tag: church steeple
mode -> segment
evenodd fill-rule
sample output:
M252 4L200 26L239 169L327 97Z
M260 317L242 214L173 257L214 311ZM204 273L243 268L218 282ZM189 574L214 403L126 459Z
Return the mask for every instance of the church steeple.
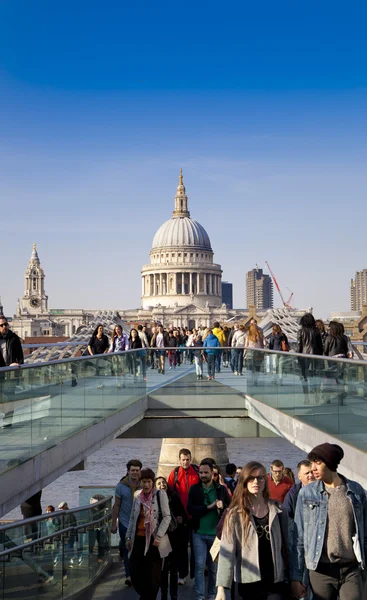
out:
M45 276L38 256L36 244L33 244L33 249L25 275L25 290L22 304L25 311L31 314L38 314L48 312L48 298L45 292L44 285Z
M175 199L175 208L173 212L173 217L175 218L186 217L190 217L190 213L188 209L188 198L186 194L186 190L183 181L182 167L180 171L178 187L177 187Z

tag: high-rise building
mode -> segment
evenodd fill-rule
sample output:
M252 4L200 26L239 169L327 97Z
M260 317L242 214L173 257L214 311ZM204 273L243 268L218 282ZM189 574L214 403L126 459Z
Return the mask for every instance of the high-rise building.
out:
M229 282L222 281L222 303L226 305L227 308L232 309L233 309L233 284Z
M263 274L263 270L257 267L246 273L246 297L247 309L252 305L254 305L256 309L264 309L273 308L273 285L271 277L267 274Z
M362 270L364 271L356 272L355 279L351 279L351 288L350 292L351 298L351 311L361 311L363 305L367 305L367 269Z

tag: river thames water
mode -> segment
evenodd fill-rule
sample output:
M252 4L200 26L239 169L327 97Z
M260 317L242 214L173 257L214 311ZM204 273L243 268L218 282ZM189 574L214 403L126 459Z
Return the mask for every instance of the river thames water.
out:
M126 472L126 463L133 458L139 458L145 467L151 467L156 473L161 445L161 439L116 439L90 456L86 462L84 471L68 472L43 489L42 500L43 513L48 504L58 505L58 503L65 500L71 508L79 505L79 486L110 485L115 485ZM270 463L277 458L281 459L287 467L291 467L295 473L297 463L305 457L305 453L282 438L227 438L227 443L229 460L237 465L242 465L251 460L257 460L261 462L269 469ZM1 518L12 519L22 518L18 507Z

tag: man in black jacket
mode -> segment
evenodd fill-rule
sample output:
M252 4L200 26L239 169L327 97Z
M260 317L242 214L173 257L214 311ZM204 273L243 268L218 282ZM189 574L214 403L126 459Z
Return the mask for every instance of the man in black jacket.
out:
M208 460L203 460L200 465L199 470L200 483L190 486L187 510L192 517L193 539L193 547L195 558L195 582L196 600L203 600L205 597L205 578L204 573L206 563L209 570L208 585L208 596L209 600L214 600L216 593L216 578L217 564L213 562L209 551L214 541L216 533L216 527L224 510L230 505L230 498L227 489L222 485L218 484L213 481L213 464Z
M9 324L5 316L0 316L0 367L11 366L19 366L24 363L24 358L20 338L13 332L9 328Z
M311 482L315 480L312 469L312 463L307 459L306 459L299 462L297 466L299 483L293 485L286 495L283 504L286 509L288 513L289 518L293 521L297 502L298 495L302 487L307 485Z
M0 367L19 367L24 362L24 358L20 338L13 332L9 328L9 324L6 317L0 315ZM9 396L14 394L16 385L18 380L18 373L14 373L0 373L0 381L4 382L2 386L4 391L1 395L1 402L6 402ZM12 426L13 410L6 412L3 422L3 428Z

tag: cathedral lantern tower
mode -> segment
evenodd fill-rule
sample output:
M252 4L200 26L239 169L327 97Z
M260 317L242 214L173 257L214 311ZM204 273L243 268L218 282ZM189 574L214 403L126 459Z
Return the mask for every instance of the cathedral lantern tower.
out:
M44 285L44 281L45 277L43 269L42 269L37 251L36 244L34 244L32 253L25 275L25 291L22 300L22 312L33 315L39 315L43 313L48 313L48 297L45 292Z

